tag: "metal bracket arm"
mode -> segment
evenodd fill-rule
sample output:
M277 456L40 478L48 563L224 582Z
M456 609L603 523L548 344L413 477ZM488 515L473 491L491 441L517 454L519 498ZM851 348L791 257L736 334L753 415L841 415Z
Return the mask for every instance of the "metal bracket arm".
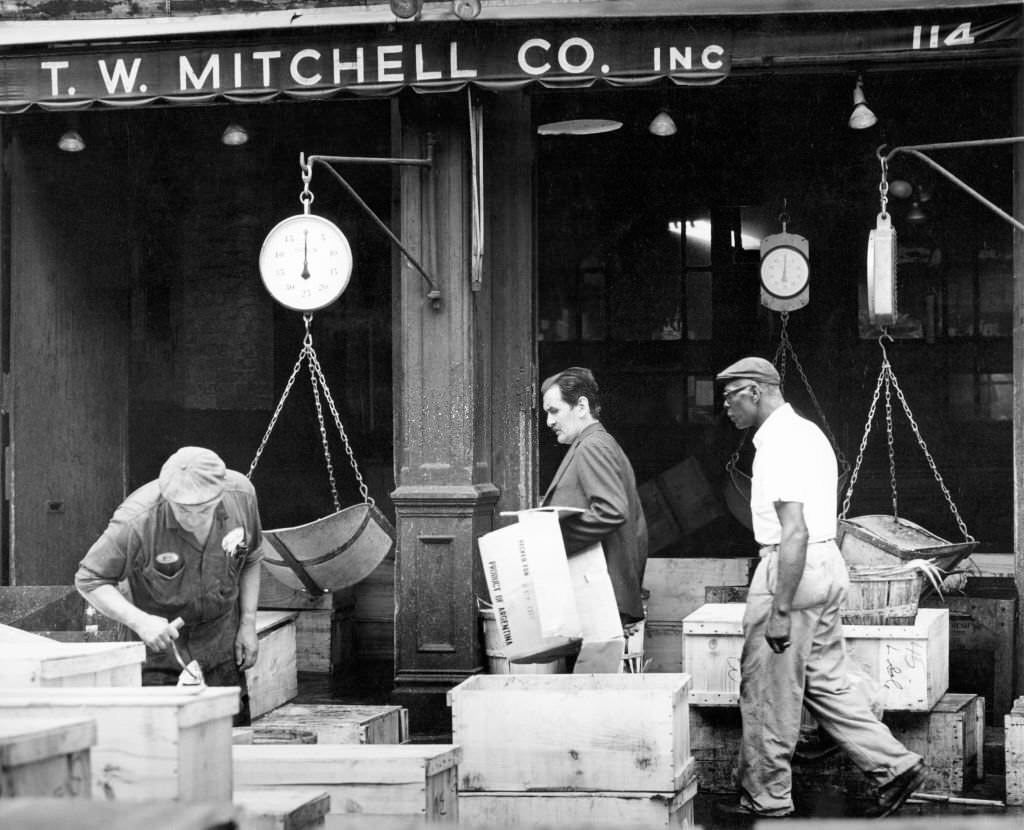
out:
M921 151L1004 145L1007 144L1024 143L1024 136L1002 138L902 146L896 147L883 156L884 145L878 149L877 153L880 159L887 163L897 154L902 152L912 155L925 163L1018 229L1024 232L1024 224L984 197L952 173L926 155Z
M361 157L356 156L310 155L300 154L300 164L305 176L309 179L314 164L319 163L337 180L353 199L385 234L399 249L421 275L429 287L426 295L435 311L440 309L441 292L431 277L391 230L338 171L330 165L337 163L358 164L383 164L395 166L416 166L432 169L433 161L433 140L428 145L427 159L413 158Z

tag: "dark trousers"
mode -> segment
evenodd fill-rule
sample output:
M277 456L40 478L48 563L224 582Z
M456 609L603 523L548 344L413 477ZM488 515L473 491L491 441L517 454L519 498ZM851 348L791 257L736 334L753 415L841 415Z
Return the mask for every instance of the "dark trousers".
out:
M249 704L249 697L244 672L240 671L232 660L212 667L202 667L203 679L206 686L215 687L238 686L240 691L240 708L233 720L233 726L249 726L251 722ZM144 668L142 674L142 686L173 686L177 685L181 670L155 668Z

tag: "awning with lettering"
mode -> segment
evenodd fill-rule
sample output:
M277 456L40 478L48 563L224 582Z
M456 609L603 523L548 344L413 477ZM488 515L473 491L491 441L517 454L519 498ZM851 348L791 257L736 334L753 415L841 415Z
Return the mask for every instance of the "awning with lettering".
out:
M1022 3L1012 5L962 6L871 13L648 17L644 16L485 20L387 25L334 26L142 40L82 42L6 51L0 58L0 112L16 113L35 107L54 111L98 106L135 107L158 103L184 104L214 101L261 102L279 98L326 98L342 95L387 95L408 88L421 92L450 92L471 84L494 91L535 84L547 87L626 86L668 82L699 85L720 83L733 72L791 65L870 65L884 61L920 62L979 59L1021 55Z

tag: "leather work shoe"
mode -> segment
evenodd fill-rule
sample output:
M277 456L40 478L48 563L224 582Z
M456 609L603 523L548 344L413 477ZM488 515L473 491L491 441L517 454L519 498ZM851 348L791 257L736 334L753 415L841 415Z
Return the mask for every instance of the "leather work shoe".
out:
M737 800L715 802L715 813L721 817L749 823L762 820L793 818L793 811L783 814L777 814L765 813L750 809Z
M924 762L919 760L914 766L898 775L891 781L878 789L877 805L866 814L871 818L879 818L889 816L901 807L905 802L922 784L926 776L926 768Z

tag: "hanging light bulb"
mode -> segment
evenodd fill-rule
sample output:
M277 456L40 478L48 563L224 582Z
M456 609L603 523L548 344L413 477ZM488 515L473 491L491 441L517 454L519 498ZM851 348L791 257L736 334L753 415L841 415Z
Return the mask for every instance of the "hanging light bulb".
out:
M75 130L68 130L58 139L58 146L60 150L67 152L79 152L85 149L86 145L83 138L79 132Z
M661 109L651 122L648 129L654 135L661 137L666 137L675 135L677 131L677 127L673 119L667 110Z
M861 77L858 77L853 94L853 102L854 106L848 121L849 127L853 129L865 129L869 128L877 123L877 116L868 108L863 90L863 85Z
M224 130L220 139L224 145L234 147L241 146L247 143L249 139L249 135L246 129L242 126L236 123L230 123Z
M916 198L912 203L911 207L908 212L906 217L907 221L916 224L924 223L927 219L927 216L922 209L918 200Z

